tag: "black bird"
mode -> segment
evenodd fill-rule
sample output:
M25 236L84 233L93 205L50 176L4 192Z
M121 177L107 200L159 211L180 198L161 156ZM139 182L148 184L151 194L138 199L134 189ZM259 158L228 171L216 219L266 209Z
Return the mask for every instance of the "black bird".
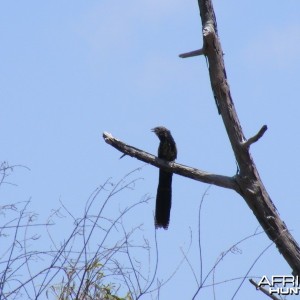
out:
M161 228L167 229L169 225L170 217L171 204L172 192L172 179L173 173L160 169L159 172L159 182L157 190L156 204L155 217L155 228ZM168 161L174 161L177 157L177 151L176 144L169 130L162 126L151 129L157 135L160 140L158 151L158 158Z

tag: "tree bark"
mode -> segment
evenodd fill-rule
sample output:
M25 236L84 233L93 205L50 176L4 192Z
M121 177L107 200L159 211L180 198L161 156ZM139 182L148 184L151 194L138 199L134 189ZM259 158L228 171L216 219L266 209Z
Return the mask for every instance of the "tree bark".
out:
M217 24L211 0L198 0L202 22L203 44L202 49L186 53L179 55L183 58L198 55L205 55L208 61L209 67L209 73L213 94L217 105L218 111L222 118L239 168L239 173L232 177L217 175L198 170L194 168L181 165L173 162L169 163L159 159L143 151L125 144L106 133L103 134L105 141L122 152L158 167L186 177L206 183L212 184L226 188L232 189L241 195L248 205L254 214L267 235L276 245L279 251L293 270L293 275L300 275L300 250L299 246L280 217L275 206L272 201L263 184L249 150L252 143L256 142L264 133L268 128L264 125L257 134L247 140L244 135L237 115L231 95L226 73L223 57L223 53L217 30Z
M217 32L217 24L211 0L198 0L203 29L203 48L209 64L209 72L212 89L220 111L236 160L240 169L240 173L235 178L236 182L240 188L240 193L256 217L258 221L268 236L276 245L279 251L293 270L293 275L300 275L300 250L299 246L280 217L275 206L272 201L263 184L249 150L251 143L245 139L232 99L227 79L223 57L223 53ZM253 141L256 140L254 136Z

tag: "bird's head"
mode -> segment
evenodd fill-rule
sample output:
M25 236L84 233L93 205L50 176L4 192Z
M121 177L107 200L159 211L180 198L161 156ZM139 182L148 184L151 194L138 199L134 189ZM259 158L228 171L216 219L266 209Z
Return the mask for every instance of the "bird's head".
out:
M159 139L164 138L165 138L171 135L170 131L166 128L162 126L157 126L159 127L156 127L150 130L153 132L157 135Z

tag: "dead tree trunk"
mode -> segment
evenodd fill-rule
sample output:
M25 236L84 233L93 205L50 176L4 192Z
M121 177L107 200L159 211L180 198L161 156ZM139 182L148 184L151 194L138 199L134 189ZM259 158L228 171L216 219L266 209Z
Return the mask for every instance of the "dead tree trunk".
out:
M289 231L285 224L280 218L276 208L272 201L263 184L249 150L251 145L260 139L267 129L267 126L263 126L256 135L248 139L245 138L237 115L231 95L226 73L223 57L223 53L217 31L217 24L211 0L198 0L202 22L203 44L202 49L179 55L183 58L199 55L203 55L207 58L209 66L209 74L213 93L217 106L218 111L222 118L239 168L239 173L232 177L213 174L171 162L171 163L161 160L143 151L125 144L105 132L103 136L106 142L124 153L155 166L192 179L234 190L242 196L254 214L267 235L276 245L278 249L292 269L294 275L300 275L300 250L299 246Z

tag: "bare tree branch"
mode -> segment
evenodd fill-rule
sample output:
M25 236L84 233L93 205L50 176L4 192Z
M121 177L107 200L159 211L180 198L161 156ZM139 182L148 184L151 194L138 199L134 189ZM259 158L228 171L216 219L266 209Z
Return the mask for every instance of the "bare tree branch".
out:
M17 203L0 207L0 214L6 214L5 218L0 219L1 243L6 246L2 247L0 253L0 299L17 299L26 297L26 299L45 299L45 295L55 296L55 299L104 299L106 295L117 295L113 298L118 300L117 294L125 292L119 288L124 287L129 299L138 299L147 294L155 295L162 285L156 283L158 279L157 270L158 252L156 244L153 259L151 255L152 250L148 242L144 237L141 225L136 226L128 232L123 223L138 206L148 203L149 196L145 196L137 201L133 201L125 206L117 204L113 199L121 192L132 188L139 178L133 178L134 170L115 183L109 180L102 184L92 193L87 201L82 216L74 217L71 211L65 206L53 213L46 224L36 223L36 215L28 211L29 201ZM36 248L35 237L31 232L34 225L43 230L47 228L51 243L48 245L47 240L43 240L42 249ZM70 221L70 227L65 223L64 229L67 234L62 241L56 242L55 234L57 230L52 226L66 214ZM141 262L145 254L149 257L149 265ZM35 251L30 251L31 245L35 245ZM154 258L156 267L152 270ZM148 277L143 275L144 271L148 273ZM54 232L50 231L50 224ZM9 222L3 219L9 218ZM37 269L35 263L39 264Z
M263 292L263 293L269 297L274 300L280 300L280 299L273 295L269 293L270 292L265 289L265 288L258 286L258 285L253 279L249 279L249 282L255 286L257 290L259 290Z
M243 144L244 147L249 148L251 144L255 143L256 142L263 136L267 129L267 125L263 125L262 127L257 134L250 138L245 142Z
M184 58L192 57L197 56L204 55L205 53L203 48L200 49L186 53L180 54L179 57Z
M203 182L216 185L234 190L242 196L254 214L267 235L276 245L279 251L293 270L293 275L300 275L300 249L298 244L289 231L286 225L280 218L276 208L265 188L261 180L255 164L249 151L250 145L255 142L263 135L267 128L264 125L258 134L247 141L242 130L234 105L231 95L226 73L221 44L218 36L217 23L211 0L198 0L202 22L203 44L203 49L181 55L181 57L189 57L195 55L204 54L206 56L209 66L209 72L212 90L217 106L218 111L222 118L240 171L236 176L230 177L207 173L194 168L181 165L174 163L168 163L157 158L139 149L127 145L104 132L103 136L106 142L122 152L143 161L186 177Z
M173 162L168 162L161 159L144 151L129 145L113 137L111 134L104 132L103 135L105 142L109 144L123 153L136 158L152 165L172 172L176 174L196 180L202 182L215 185L226 188L232 189L238 192L239 187L235 180L235 176L231 177L220 175L213 174L190 167L186 166Z
M233 103L227 78L223 57L223 51L217 33L217 24L211 0L198 0L203 29L203 45L209 65L209 73L213 92L218 108L223 120L235 157L240 169L240 174L236 175L236 180L240 188L240 193L256 217L258 221L268 236L276 245L278 249L293 270L293 275L300 275L300 249L298 244L288 230L285 224L280 218L278 213L260 178L254 162L249 151L249 147L244 147L245 138ZM263 127L257 137L263 134L267 127ZM255 138L248 143L250 145Z

